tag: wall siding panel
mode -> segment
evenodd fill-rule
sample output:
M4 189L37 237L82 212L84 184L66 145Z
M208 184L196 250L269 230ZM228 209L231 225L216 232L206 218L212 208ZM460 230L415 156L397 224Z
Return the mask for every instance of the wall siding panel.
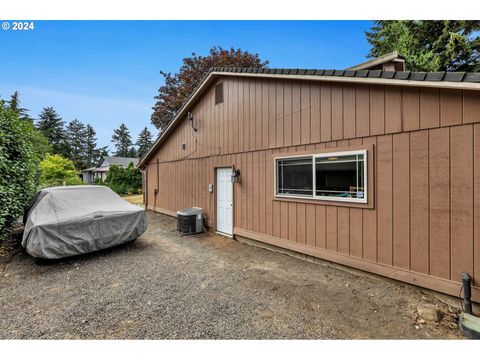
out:
M356 91L355 86L347 84L346 83L343 87L343 137L347 139L355 138L356 134Z
M434 129L429 132L429 162L430 166L429 171L430 177L429 181L430 187L429 193L430 197L429 209L430 213L429 220L430 228L429 232L430 236L430 275L446 278L450 278L450 265L449 261L450 245L450 218L449 165L450 156L449 151L449 128L443 128L441 129Z
M471 123L480 122L480 103L479 98L478 91L468 91L466 89L463 93L463 123Z
M370 109L370 125L371 135L381 135L385 133L385 86L372 86L370 89L370 101L369 105Z
M411 206L410 213L411 231L410 235L411 251L411 270L422 273L429 274L430 270L429 241L429 140L429 136L428 131L418 131L410 134L410 202Z
M316 242L316 224L315 209L316 205L312 204L306 204L306 244L314 247Z
M343 88L341 84L338 85L332 84L331 91L331 126L332 140L339 140L343 139Z
M404 87L402 90L402 103L403 125L405 131L409 131L418 130L420 127L420 94L418 88L408 87Z
M442 89L440 93L441 95L441 107L440 112L441 116L440 120L441 126L458 125L462 123L462 115L463 95L462 91L458 90L446 89Z
M311 140L310 141L311 131L311 119L310 115L311 111L310 86L310 82L303 82L301 85L300 104L301 108L300 112L301 124L301 144L309 144Z
M379 196L377 217L378 219L377 225L378 243L378 261L383 264L392 265L393 251L392 245L393 221L392 207L393 193L393 179L392 148L392 136L378 137L377 144L377 192L383 196Z
M326 141L330 141L332 138L331 126L332 126L332 116L331 108L332 110L331 97L331 85L327 83L322 83L321 86L321 140L322 142Z
M361 137L370 136L370 108L368 105L370 102L370 89L368 86L360 85L356 85L356 136Z
M311 142L316 143L320 142L320 85L313 83L311 86L310 92L311 122Z
M292 145L299 145L301 142L301 129L302 131L301 122L301 89L300 82L293 82L292 87L292 141Z
M452 127L450 131L451 141L450 149L451 167L451 264L451 280L459 280L462 272L473 274L473 227L473 149L473 126L465 126L461 127Z
M440 111L439 90L430 88L421 88L420 91L420 128L422 129L435 128L439 126L440 122Z
M319 256L343 263L364 264L358 267L377 272L373 264L383 269L391 269L390 276L415 283L421 279L423 285L453 294L459 290L459 275L465 270L474 277L474 296L480 293L480 204L480 92L376 85L339 84L225 76L222 80L225 93L224 103L215 105L213 85L194 105L192 111L199 131L193 133L189 120L180 121L173 135L169 136L147 166L147 209L172 213L183 207L201 206L213 231L215 224L215 194L208 192L208 184L215 184L215 167L234 166L241 170L240 182L234 185L234 231L246 231L297 246L298 251L309 253L314 249ZM372 147L368 159L370 202L365 206L313 201L275 199L274 194L274 155L296 153L359 147Z
M326 211L327 211L326 215L327 245L327 250L334 251L338 251L338 208L333 206L327 206Z
M393 237L394 257L393 262L394 266L405 269L410 269L410 220L409 216L410 210L410 198L409 194L410 188L410 138L408 133L393 134Z
M387 87L385 93L385 133L394 133L402 131L402 119L401 102L402 98L401 93L401 87Z
M338 250L340 253L349 254L350 252L350 209L346 207L338 208Z

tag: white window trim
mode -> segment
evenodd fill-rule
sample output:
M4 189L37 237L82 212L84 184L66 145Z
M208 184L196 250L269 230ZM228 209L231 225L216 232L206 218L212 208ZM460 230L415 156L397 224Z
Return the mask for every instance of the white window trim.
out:
M322 153L316 153L296 155L274 157L274 193L275 197L280 198L305 199L337 202L357 203L364 204L368 203L368 164L367 149L356 150ZM364 199L352 198L344 198L328 196L320 196L316 195L316 159L319 158L332 157L345 156L348 155L364 155ZM313 196L305 195L292 195L278 194L277 173L277 160L285 159L304 158L307 157L312 157L313 185Z

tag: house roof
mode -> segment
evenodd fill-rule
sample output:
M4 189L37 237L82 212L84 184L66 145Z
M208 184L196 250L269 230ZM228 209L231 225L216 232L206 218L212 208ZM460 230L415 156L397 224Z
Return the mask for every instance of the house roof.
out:
M139 161L138 166L143 166L173 130L175 126L188 111L197 98L218 76L236 76L251 77L274 78L296 80L337 82L407 86L480 90L480 73L454 72L423 72L368 70L337 70L274 68L213 67L206 75L177 112L149 150Z
M93 171L100 172L106 172L108 171L110 166L112 165L116 165L121 166L126 168L132 161L135 167L139 162L139 158L120 157L116 157L104 156L102 161L97 167L93 167L81 170L81 172Z
M92 167L90 168L84 169L79 172L85 172L93 171L98 172L108 172L109 168L110 167Z
M103 167L112 165L116 165L124 167L128 167L128 166L132 161L135 166L139 163L139 158L121 157L116 157L104 156L103 158L103 162L100 164L104 166Z

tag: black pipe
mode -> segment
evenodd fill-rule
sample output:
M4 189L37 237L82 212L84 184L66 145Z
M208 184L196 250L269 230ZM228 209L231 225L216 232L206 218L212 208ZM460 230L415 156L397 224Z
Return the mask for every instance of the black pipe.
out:
M465 313L472 315L471 291L471 282L469 274L465 272L462 272L461 276L464 292L464 304L465 310L464 308Z

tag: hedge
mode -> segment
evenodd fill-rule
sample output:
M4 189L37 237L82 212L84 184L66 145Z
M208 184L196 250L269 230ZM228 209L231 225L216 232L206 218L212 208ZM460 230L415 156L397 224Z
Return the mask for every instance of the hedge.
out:
M116 165L111 165L107 176L105 182L105 184L118 194L123 195L141 193L142 187L142 175L140 169L136 168L131 162L127 168L120 167Z
M24 208L37 190L39 182L39 156L35 148L33 141L35 135L33 126L30 122L19 119L17 113L7 108L4 102L0 100L0 240L4 239L5 236L12 223L22 215Z

